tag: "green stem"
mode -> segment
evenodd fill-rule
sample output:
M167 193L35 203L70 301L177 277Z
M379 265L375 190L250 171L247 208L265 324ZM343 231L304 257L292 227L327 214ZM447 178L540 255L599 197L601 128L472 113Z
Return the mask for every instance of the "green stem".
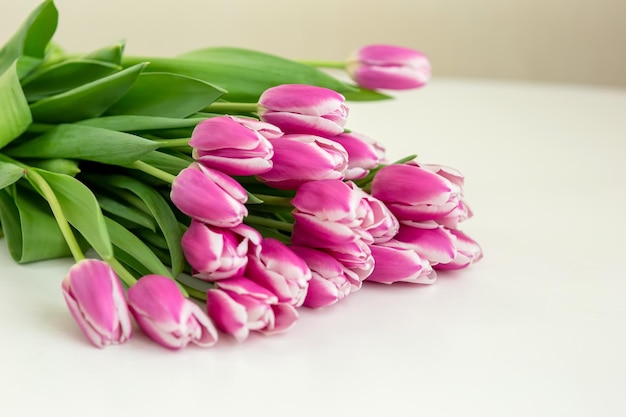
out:
M3 154L0 154L0 159L18 166L24 170L26 178L35 186L47 201L55 219L75 261L77 262L85 258L85 257L64 214L61 206L52 189L42 176L37 173L33 168Z
M162 180L167 183L172 184L176 176L175 176L157 168L142 161L135 161L130 167L138 170L154 177Z
M55 219L66 242L75 261L78 262L86 258L85 257L64 214L61 206L52 189L43 177L33 170L26 167L26 177L36 186L47 201Z
M226 113L253 113L257 112L258 108L258 103L247 103L225 102L215 102L201 110L205 112Z
M121 280L129 287L135 284L137 281L131 273L114 257L109 257L111 258L104 259L115 271Z
M251 225L257 225L275 229L284 231L292 233L293 229L293 224L286 222L281 221L253 215L249 215L244 218L244 223Z
M337 61L318 61L300 60L299 63L315 67L328 68L343 69L347 66L345 62Z
M155 142L159 144L159 148L165 148L184 147L188 147L190 138L178 138L174 139L158 139L152 140Z
M271 195L259 194L254 194L254 196L263 201L263 204L273 205L274 206L289 207L293 207L290 197L284 197Z
M207 299L206 294L205 292L195 289L184 284L178 281L177 282L177 283L181 289L185 291L187 295L200 300L205 300Z

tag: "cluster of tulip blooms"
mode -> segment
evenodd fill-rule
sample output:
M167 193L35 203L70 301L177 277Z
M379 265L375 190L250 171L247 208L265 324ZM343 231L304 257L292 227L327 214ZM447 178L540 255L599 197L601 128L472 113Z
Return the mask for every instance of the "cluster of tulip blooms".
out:
M160 273L133 275L124 266L134 266L132 259L106 256L85 258L72 242L71 232L64 233L76 262L62 282L63 295L73 316L88 339L98 347L126 342L132 335L132 316L145 334L166 348L179 349L191 343L201 346L214 346L221 332L243 342L251 332L270 334L284 331L295 325L300 307L319 308L331 306L362 287L363 282L432 284L438 270L462 269L482 258L481 246L458 229L458 224L472 216L463 198L463 175L449 167L418 162L411 156L390 164L381 143L345 128L349 110L343 93L318 85L283 83L263 90L256 102L216 101L202 110L205 117L193 126L190 139L145 136L164 149L176 149L190 158L187 165L173 172L138 161L123 165L140 172L142 180L167 191L166 202L176 214L182 233L179 244L185 259L186 273L170 276ZM370 90L408 89L422 87L430 77L429 60L418 51L390 45L373 45L361 49L344 66L358 87ZM27 168L15 159L25 152L19 143L0 158L0 164L13 164L26 171L37 188L45 188L36 175L41 170ZM51 206L61 228L64 219ZM43 176L54 186L54 176ZM158 253L157 243L148 246ZM7 215L1 222L7 227Z

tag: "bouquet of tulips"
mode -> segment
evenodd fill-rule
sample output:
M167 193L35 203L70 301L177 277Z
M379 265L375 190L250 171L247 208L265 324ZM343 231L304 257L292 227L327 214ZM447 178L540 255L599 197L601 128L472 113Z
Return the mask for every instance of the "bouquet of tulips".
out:
M426 83L431 73L428 59L418 51L390 45L370 45L359 50L345 64L298 62L254 51L231 48L207 48L173 58L124 56L122 42L84 54L68 54L51 41L57 24L57 11L52 0L40 4L0 52L0 228L12 258L19 264L72 255L76 262L62 282L62 292L72 315L90 342L99 347L125 342L132 336L132 317L142 331L165 348L178 349L188 345L212 346L223 333L243 342L252 331L270 335L288 329L297 321L299 307L316 308L331 306L362 287L363 282L432 284L438 270L463 269L482 257L480 246L457 227L472 214L463 199L463 175L449 167L418 162L413 155L390 163L381 143L345 128L349 100L378 100L391 98L378 90L418 88ZM319 66L343 67L353 82L343 82Z

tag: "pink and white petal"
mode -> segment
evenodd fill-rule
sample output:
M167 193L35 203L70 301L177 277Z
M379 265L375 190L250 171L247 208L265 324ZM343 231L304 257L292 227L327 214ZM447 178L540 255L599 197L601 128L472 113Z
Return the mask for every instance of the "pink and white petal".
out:
M249 330L247 326L248 315L245 307L235 301L224 291L216 289L211 289L207 291L207 310L208 314L212 319L218 328L224 332L233 335L236 340L240 342L244 341L249 336Z

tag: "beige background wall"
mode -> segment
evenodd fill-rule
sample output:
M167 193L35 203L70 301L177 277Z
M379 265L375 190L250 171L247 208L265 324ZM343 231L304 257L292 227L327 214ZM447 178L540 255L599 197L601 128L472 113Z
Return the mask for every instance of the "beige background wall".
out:
M309 0L305 1L293 0L55 0L62 19L55 39L70 51L83 52L125 37L128 53L139 55L170 55L205 46L226 45L252 48L293 58L341 60L358 46L369 43L393 43L420 49L431 58L435 76L490 77L607 85L626 87L626 0ZM8 38L31 9L39 4L39 0L0 0L0 43Z

